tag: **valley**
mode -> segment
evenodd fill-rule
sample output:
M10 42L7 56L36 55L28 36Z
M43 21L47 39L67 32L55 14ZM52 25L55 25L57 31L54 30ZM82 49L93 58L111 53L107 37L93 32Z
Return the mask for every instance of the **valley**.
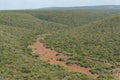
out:
M26 10L1 11L0 12L0 75L2 78L2 80L119 80L120 74L120 37L120 9L92 9L93 8L87 9L71 8L67 9L58 9Z

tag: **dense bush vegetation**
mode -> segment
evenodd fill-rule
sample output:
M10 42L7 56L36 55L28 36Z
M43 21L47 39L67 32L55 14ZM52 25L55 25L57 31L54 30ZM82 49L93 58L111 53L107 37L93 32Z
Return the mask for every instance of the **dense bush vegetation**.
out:
M65 53L69 52L74 54L74 58L70 58L69 61L70 62L78 61L75 63L83 67L92 68L92 71L94 71L94 73L101 74L110 74L110 72L113 68L112 69L113 65L120 66L120 33L120 29L119 25L120 25L118 22L120 21L120 15L111 17L98 21L95 22L84 26L79 27L69 30L67 30L63 33L58 34L46 37L45 40L46 45L50 46L49 47L54 49L60 52ZM60 37L57 37L58 36ZM109 63L111 64L108 64Z
M115 67L120 66L120 22L119 24L120 19L120 15L115 15L120 13L119 12L118 10L63 10L56 11L48 10L30 10L28 11L6 11L0 12L0 77L4 80L94 80L91 76L89 76L79 73L73 72L69 72L64 68L60 66L56 65L51 65L45 62L40 61L38 57L36 55L32 55L32 50L28 49L28 45L33 44L34 39L38 37L44 37L43 43L44 42L46 46L47 47L48 47L69 56L73 56L66 61L70 64L74 63L80 66L90 68L92 73L102 75L100 76L96 80L115 80L111 72ZM62 61L64 60L60 59L58 59Z
M99 9L101 10L93 9L94 10L90 9L91 10L87 9L79 9L81 10L77 9L79 10L44 10L40 11L40 10L27 11L27 13L29 13L37 18L48 21L59 23L66 25L72 26L76 27L74 26L81 26L85 24L87 24L94 21L104 18L104 17L114 15L119 13L120 11L118 10L109 10Z

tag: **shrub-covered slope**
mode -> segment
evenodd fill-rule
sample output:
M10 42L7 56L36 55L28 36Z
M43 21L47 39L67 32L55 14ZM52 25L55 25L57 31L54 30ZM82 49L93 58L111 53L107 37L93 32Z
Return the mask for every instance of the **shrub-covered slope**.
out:
M79 26L90 23L91 22L93 22L100 19L105 18L103 17L114 15L120 13L120 10L108 9L110 10L104 9L98 9L100 10L94 9L76 9L74 10L70 9L68 10L41 10L25 11L25 12L29 13L34 16L38 18L43 20L50 21L63 24L71 26Z
M41 29L38 28L38 31L30 28L31 29L28 29L29 25L26 30L26 28L25 28L10 26L5 26L10 24L8 24L4 25L0 25L0 79L5 80L57 80L66 79L68 78L72 80L76 80L81 79L81 80L90 79L87 76L79 73L69 72L65 69L57 65L51 65L45 62L40 61L39 58L39 57L32 55L31 50L27 48L28 46L29 45L33 43L33 41L37 34L41 34ZM50 25L52 26L56 26L58 25L52 24ZM9 21L12 23L14 23L11 20ZM13 24L17 24L17 21L16 23ZM30 17L29 19L31 20ZM33 23L35 26L34 22ZM22 22L21 25L22 27ZM46 25L47 27L47 24Z
M39 57L32 55L32 50L28 49L28 45L35 43L33 42L36 37L40 36L45 37L43 41L46 46L59 52L61 52L65 54L70 53L74 56L66 61L70 64L74 63L80 66L91 68L91 73L96 74L102 75L101 77L96 80L114 80L111 71L120 64L120 50L119 52L120 46L119 47L120 42L120 38L119 40L120 34L120 25L119 20L120 22L120 16L118 15L110 17L107 16L113 15L119 13L119 11L109 10L111 11L103 12L106 10L91 10L93 11L87 10L78 10L60 11L55 11L49 10L47 11L37 10L29 11L6 11L0 12L0 78L2 77L3 80L93 80L93 78L89 76L80 73L70 72L69 72L64 68L60 66L56 65L51 65L45 62L39 60Z
M73 29L68 29L65 31L61 33L54 34L45 38L45 42L44 42L47 46L60 52L67 53L73 53L74 57L74 58L67 59L69 60L67 61L71 64L75 62L77 64L81 66L88 67L92 69L93 70L91 70L93 74L97 73L98 74L105 74L104 76L108 74L108 75L112 74L111 71L116 67L120 66L120 22L119 24L120 19L120 15L116 15L116 16L109 17L101 20L99 20L84 26L72 28Z

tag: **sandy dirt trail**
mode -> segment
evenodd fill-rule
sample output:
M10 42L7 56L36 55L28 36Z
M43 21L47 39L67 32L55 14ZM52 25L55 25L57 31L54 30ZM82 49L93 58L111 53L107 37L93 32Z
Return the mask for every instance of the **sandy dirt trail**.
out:
M45 47L43 43L41 43L39 39L37 39L34 44L29 46L29 48L31 48L33 53L39 54L40 56L40 60L48 62L48 63L58 65L63 66L69 70L70 71L78 72L88 75L94 76L94 77L97 75L92 75L89 68L87 68L81 67L75 64L69 65L66 64L66 61L60 61L56 59L61 58L67 58L69 57L65 56L61 53L59 53L55 51ZM62 55L57 56L55 55L60 54Z

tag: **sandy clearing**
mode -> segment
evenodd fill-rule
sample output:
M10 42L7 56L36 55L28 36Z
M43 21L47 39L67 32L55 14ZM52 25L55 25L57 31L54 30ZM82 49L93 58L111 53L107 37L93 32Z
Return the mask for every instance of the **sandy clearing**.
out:
M66 64L66 61L60 61L56 59L60 58L64 58L62 59L67 58L69 57L65 56L61 53L59 53L55 51L45 47L43 43L40 42L40 39L36 39L35 43L34 44L29 46L29 48L31 48L33 53L41 55L40 56L40 60L48 62L48 63L58 65L63 66L69 70L70 71L78 72L88 75L95 77L97 77L97 75L95 75L91 74L90 69L88 68L81 67L75 64L69 65ZM62 55L57 56L55 55L60 54Z

